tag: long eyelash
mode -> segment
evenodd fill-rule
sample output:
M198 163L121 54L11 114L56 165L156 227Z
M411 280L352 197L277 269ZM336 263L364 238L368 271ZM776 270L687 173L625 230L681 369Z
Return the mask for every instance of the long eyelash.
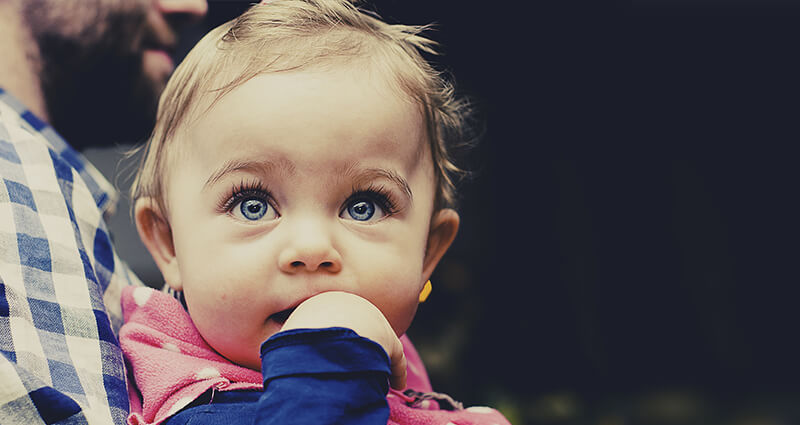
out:
M268 189L258 180L254 180L250 181L242 181L239 183L232 186L220 200L218 204L218 211L221 213L228 213L240 202L246 199L255 197L262 198L267 201L271 200L271 195Z
M355 199L363 198L367 198L377 203L380 208L388 215L396 214L399 211L394 197L391 192L384 186L371 183L370 185L365 188L361 189L353 186L352 193L345 202L345 206Z

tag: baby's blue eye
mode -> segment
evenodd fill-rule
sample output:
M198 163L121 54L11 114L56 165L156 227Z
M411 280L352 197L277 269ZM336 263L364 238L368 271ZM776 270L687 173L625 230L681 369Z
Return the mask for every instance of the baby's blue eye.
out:
M374 202L367 200L357 200L350 204L347 208L347 212L354 220L361 221L365 221L369 220L374 216L376 209Z
M255 221L260 219L266 215L270 207L268 203L261 199L255 198L251 198L245 200L241 202L239 207L240 211L245 218L249 220Z

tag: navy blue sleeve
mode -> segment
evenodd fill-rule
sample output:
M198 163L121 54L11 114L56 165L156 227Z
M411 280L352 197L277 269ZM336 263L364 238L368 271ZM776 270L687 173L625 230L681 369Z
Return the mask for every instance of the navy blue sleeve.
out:
M385 397L389 389L388 380L390 373L388 356L380 345L345 328L327 328L323 329L298 329L282 332L272 336L261 347L263 377L265 390L259 399L255 423L260 425L275 424L386 424L389 416L389 408Z
M387 399L389 371L389 357L380 345L345 328L326 328L322 329L296 329L275 334L261 345L262 371L265 389L262 393L250 391L217 392L213 399L207 395L165 422L170 425L187 424L219 424L224 425L247 424L309 424L386 425L389 415Z

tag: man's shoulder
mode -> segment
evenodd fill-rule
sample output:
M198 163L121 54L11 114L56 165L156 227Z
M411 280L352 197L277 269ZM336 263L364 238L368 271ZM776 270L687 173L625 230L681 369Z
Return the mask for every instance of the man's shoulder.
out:
M54 403L68 407L69 413L95 418L100 423L110 423L113 417L123 422L129 410L122 355L113 333L122 323L119 294L123 286L135 283L134 276L114 252L103 214L103 203L97 203L97 196L103 193L81 166L82 157L71 159L68 152L75 152L65 143L61 151L52 142L61 139L51 128L5 93L0 93L0 283L0 316L6 316L7 320L0 320L0 349L8 361L1 374L0 382L15 378L21 399L47 406ZM20 406L0 400L0 416Z
M9 170L20 169L28 167L44 166L50 168L55 168L54 161L59 162L63 160L58 150L63 150L63 146L53 146L51 139L60 138L56 133L49 138L47 132L55 133L49 126L28 110L14 97L0 89L0 158L4 163L2 169L7 175Z
M65 185L73 185L77 179L81 181L78 185L87 189L93 202L101 213L113 212L118 195L111 183L78 152L73 149L54 129L31 112L11 94L0 88L0 162L4 163L0 170L0 174L4 179L19 183L28 182L32 185L49 183L50 189Z

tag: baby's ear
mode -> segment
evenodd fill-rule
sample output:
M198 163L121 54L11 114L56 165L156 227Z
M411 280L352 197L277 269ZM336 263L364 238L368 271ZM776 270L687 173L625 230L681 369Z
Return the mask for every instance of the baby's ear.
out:
M150 253L168 285L175 290L182 290L182 284L175 252L171 229L164 214L156 201L150 197L137 198L134 208L134 215L138 232L142 241Z
M429 279L436 266L455 238L458 230L460 219L458 213L452 209L446 208L437 212L432 219L430 228L423 266L423 282Z

